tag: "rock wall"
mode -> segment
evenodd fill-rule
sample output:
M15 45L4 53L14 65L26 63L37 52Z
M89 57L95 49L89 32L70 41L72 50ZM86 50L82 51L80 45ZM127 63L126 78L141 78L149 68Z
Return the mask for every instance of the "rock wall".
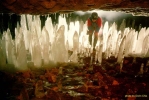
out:
M60 12L64 13L71 12L79 10L85 11L88 10L96 9L111 10L117 10L129 12L143 12L148 13L149 6L149 1L147 0L1 0L0 7L0 13L8 13L25 14L47 14L55 12Z

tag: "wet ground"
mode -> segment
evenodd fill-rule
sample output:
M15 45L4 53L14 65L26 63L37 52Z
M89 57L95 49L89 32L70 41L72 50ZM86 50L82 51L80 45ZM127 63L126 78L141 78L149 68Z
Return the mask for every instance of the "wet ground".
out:
M90 64L90 57L83 57L82 59L81 57L82 62L78 63L71 63L73 62L65 63L57 63L57 65L53 68L47 68L33 69L33 68L29 70L20 72L21 71L14 72L0 71L0 100L149 100L149 74L148 67L146 63L147 59L138 58L137 57L135 62L134 62L132 57L126 58L124 60L123 67L120 73L120 65L116 63L116 58L112 57L108 59L103 59L102 64L98 64L98 62ZM143 62L145 64L143 73L140 73L140 67Z

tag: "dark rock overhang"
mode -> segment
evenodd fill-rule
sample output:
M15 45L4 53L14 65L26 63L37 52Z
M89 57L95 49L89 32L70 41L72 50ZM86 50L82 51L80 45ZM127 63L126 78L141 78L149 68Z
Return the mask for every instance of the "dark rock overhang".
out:
M57 12L62 13L66 13L80 10L83 11L91 10L95 9L106 10L110 10L123 11L128 13L132 13L136 15L142 14L148 16L149 10L149 1L147 0L1 0L0 7L0 13L7 13L24 14L48 14Z

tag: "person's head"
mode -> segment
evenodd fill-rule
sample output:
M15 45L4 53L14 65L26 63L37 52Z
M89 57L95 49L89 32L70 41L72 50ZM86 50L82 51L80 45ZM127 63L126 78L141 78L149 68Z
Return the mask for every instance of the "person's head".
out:
M95 12L94 11L91 15L91 18L94 23L98 18L98 14Z

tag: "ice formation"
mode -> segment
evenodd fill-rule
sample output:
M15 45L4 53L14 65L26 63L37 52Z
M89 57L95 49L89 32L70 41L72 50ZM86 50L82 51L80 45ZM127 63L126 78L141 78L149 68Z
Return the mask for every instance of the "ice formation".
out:
M45 25L41 30L41 23L40 19L38 15L34 16L30 15L21 15L21 25L16 27L15 32L15 38L14 40L12 39L10 30L4 31L3 34L2 38L0 40L0 62L1 66L3 66L7 65L5 59L7 59L7 63L13 65L17 68L22 70L27 68L29 62L33 62L34 66L35 67L39 68L45 65L48 65L51 61L56 63L57 62L67 62L70 60L73 62L77 62L77 55L78 53L83 54L81 53L86 52L86 55L89 56L92 50L90 45L89 45L87 32L87 28L86 23L84 23L80 21L70 22L69 26L67 25L65 16L60 15L59 18L58 24L54 25L53 26L52 21L50 17L48 17L45 23ZM107 60L110 56L114 56L117 60L118 63L121 63L124 57L129 56L136 57L149 57L149 43L148 45L149 38L148 33L149 35L149 28L141 28L140 31L135 31L132 26L132 28L126 28L126 22L124 19L122 23L120 26L120 30L117 30L117 26L114 22L110 27L108 22L105 22L100 31L99 38L98 42L96 46L96 58L94 58L100 62L98 63L102 63L102 53L105 53L105 57ZM69 57L68 56L68 50L72 50L73 54ZM28 55L32 59L27 59L29 58ZM103 33L103 38L101 38L101 37Z

